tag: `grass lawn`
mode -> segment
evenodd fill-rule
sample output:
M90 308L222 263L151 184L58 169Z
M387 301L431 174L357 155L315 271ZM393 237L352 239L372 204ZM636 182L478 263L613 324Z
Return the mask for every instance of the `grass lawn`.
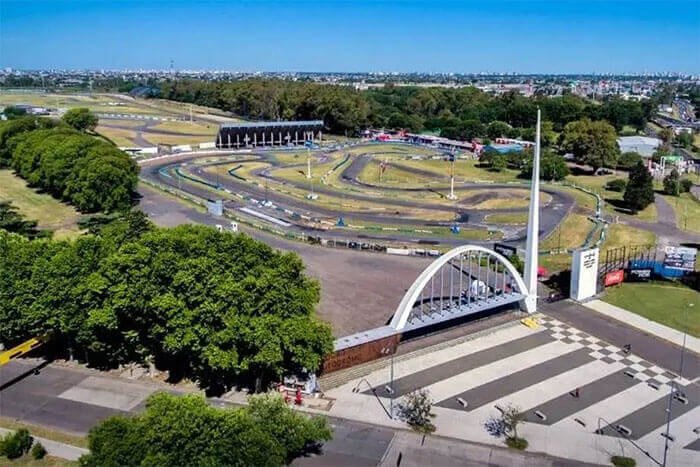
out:
M473 182L484 181L502 183L518 181L523 182L523 180L517 178L519 171L507 169L500 172L491 171L486 168L480 167L478 161L474 160L460 160L455 161L455 177L462 181ZM445 180L449 179L450 163L443 160L429 159L427 160L403 160L398 163L404 166L434 172Z
M40 193L26 185L24 180L16 176L9 170L0 170L0 200L10 200L28 220L37 220L40 228L53 230L55 239L69 238L79 235L81 231L76 224L80 214L71 206L61 202L46 194Z
M4 458L0 458L0 465L5 465L9 467L71 467L75 466L76 467L80 465L79 463L51 456L47 456L40 460L36 460L31 457L31 453L18 459L11 460Z
M614 224L609 226L606 237L601 248L601 258L605 250L617 248L624 246L639 245L654 245L656 241L656 235L652 232L647 231L621 224Z
M210 135L188 136L153 133L145 131L142 134L143 138L150 143L155 146L159 144L179 145L196 144L204 142L214 142L215 138L214 134Z
M187 134L206 135L216 135L218 131L218 125L212 123L196 122L191 123L188 121L165 121L149 128L149 130L158 131L169 131Z
M39 437L79 447L86 448L88 444L86 437L71 434L37 425L30 424L19 422L7 417L0 416L0 427L11 430L17 430L21 428L26 428L30 433L33 436Z
M696 200L690 193L684 193L679 197L667 196L663 196L666 201L671 205L676 215L678 227L682 230L692 231L690 232L700 233L700 201Z
M379 185L410 187L414 187L423 186L436 183L437 179L407 171L392 165L391 161L380 178L380 162L375 159L366 164L360 173L357 178L364 183Z
M700 337L700 297L698 292L686 287L670 285L666 283L625 283L608 288L603 300L657 322L682 331L687 326L688 333L696 337ZM693 307L688 308L687 322L685 318L687 303L695 303Z
M118 147L130 147L135 146L134 140L136 133L134 130L101 126L97 126L96 132L104 136L114 142Z
M549 250L563 248L573 249L581 247L585 241L589 233L594 227L594 223L589 220L586 216L571 212L564 220L546 239L540 242L539 248L542 250Z

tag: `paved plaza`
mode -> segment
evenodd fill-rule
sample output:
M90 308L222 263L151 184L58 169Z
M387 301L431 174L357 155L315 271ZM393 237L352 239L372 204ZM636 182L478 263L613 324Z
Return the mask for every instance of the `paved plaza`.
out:
M421 388L428 389L435 403L437 434L490 443L499 442L486 432L482 425L489 417L498 415L498 410L511 404L521 409L525 416L522 432L530 443L530 450L596 463L606 463L611 454L623 454L637 458L640 466L654 463L641 452L643 449L657 459L662 459L667 411L672 385L677 385L679 395L671 401L670 465L700 465L700 390L698 374L677 375L618 347L545 315L539 315L540 326L534 330L519 324L507 325L479 337L459 339L434 351L423 350L396 358L394 364L394 402L406 394ZM332 414L382 423L391 423L382 406L387 410L391 402L386 387L391 384L391 367L386 367L327 392L328 396L337 398Z

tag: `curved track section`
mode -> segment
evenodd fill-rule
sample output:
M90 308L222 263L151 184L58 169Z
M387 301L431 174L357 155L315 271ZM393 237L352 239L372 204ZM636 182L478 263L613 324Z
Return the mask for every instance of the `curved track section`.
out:
M306 164L280 164L271 153L261 151L232 154L215 153L217 158L213 159L211 154L191 154L144 162L141 176L153 182L180 189L201 198L223 197L227 208L234 209L253 206L268 215L272 214L294 222L293 229L312 235L318 234L320 222L324 224L325 237L353 240L373 239L400 242L455 245L470 243L485 244L493 241L476 241L458 237L436 236L429 233L399 236L389 230L353 231L333 225L336 219L346 216L355 220L377 225L388 224L398 226L422 226L427 231L432 227L450 227L454 222L418 219L404 213L403 209L417 209L456 214L456 218L463 227L481 229L489 228L484 224L484 216L499 213L527 212L527 208L469 209L462 206L451 206L406 199L383 199L379 196L359 193L357 189L396 193L404 192L429 194L449 189L448 185L431 188L407 188L378 186L362 182L357 179L362 170L380 150L372 154L359 154L339 175L339 181L354 189L340 192L324 185L314 186L314 192L320 195L346 199L361 203L383 204L388 208L381 212L370 212L366 210L338 209L320 205L278 189L287 187L299 191L308 191L308 185L275 176L274 169L305 168ZM551 233L573 206L574 200L570 195L550 189L543 189L553 198L547 207L541 210L541 235L545 236ZM505 184L463 184L454 188L462 194L477 190L526 189L525 185ZM524 227L500 226L507 236L503 240L513 243L523 243ZM245 164L265 162L270 166L251 170L251 180L237 173ZM221 176L208 173L207 166L231 165L227 175ZM413 172L422 176L437 177L434 172L401 166L401 170ZM348 153L330 171L338 170L346 164L350 157ZM268 180L275 190L259 182ZM329 161L327 152L321 154L325 162Z

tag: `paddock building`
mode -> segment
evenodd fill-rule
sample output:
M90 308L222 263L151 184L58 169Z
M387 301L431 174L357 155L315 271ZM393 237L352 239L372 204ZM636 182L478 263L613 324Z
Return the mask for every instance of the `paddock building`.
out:
M317 143L321 141L324 124L323 120L312 120L308 121L287 121L265 122L241 122L222 124L219 129L215 147L224 149L233 148L268 146L280 146L304 144L308 142Z

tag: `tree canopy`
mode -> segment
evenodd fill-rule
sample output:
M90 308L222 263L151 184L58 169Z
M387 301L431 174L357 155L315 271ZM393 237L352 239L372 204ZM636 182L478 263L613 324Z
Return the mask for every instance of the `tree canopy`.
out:
M144 364L153 360L157 367L169 371L172 378L188 377L215 392L236 382L250 382L257 378L266 383L286 373L319 369L324 355L332 350L331 328L317 319L313 310L319 299L319 284L303 274L303 265L297 254L277 252L245 235L223 234L204 226L183 226L171 229L156 228L136 214L101 227L99 235L84 235L72 242L30 241L0 230L0 335L7 347L34 336L48 334L59 351L69 349L78 357L97 367L109 367L134 362Z
M607 121L617 130L628 124L641 130L654 111L654 104L650 102L625 101L618 98L610 98L599 104L570 94L555 99L545 96L526 97L514 92L493 96L474 87L450 88L408 86L388 86L361 91L349 87L298 81L271 79L250 79L232 82L210 82L198 80L174 80L161 83L161 97L219 108L247 118L272 120L283 119L323 119L329 131L336 133L351 133L368 126L406 129L410 131L440 130L442 136L469 139L473 136L495 138L501 136L516 138L531 135L536 122L536 108L542 109L542 118L552 126L543 125L543 145L552 144L554 132L561 132L566 124L584 118Z
M630 170L629 177L623 198L628 207L635 212L643 209L654 202L654 197L653 178L646 166L640 161Z
M31 186L41 188L57 198L71 203L79 210L85 212L108 211L120 211L130 208L137 181L138 166L128 155L109 143L65 126L57 126L46 119L25 117L0 123L0 163L10 167Z
M91 112L88 108L71 108L62 117L62 121L73 128L79 131L94 131L98 123L98 117Z
M157 393L150 397L142 414L130 417L118 416L107 419L91 430L88 437L90 453L80 459L81 465L108 467L195 465L208 466L281 466L290 463L294 458L314 449L318 444L331 439L332 434L326 420L320 417L309 418L287 407L278 394L251 397L249 407L221 409L210 406L203 397L196 395L176 396L164 393Z
M592 167L594 172L603 167L615 168L620 152L614 127L603 121L592 121L588 118L577 121L571 122L566 125L562 134L563 145L566 150L572 153L577 160Z

